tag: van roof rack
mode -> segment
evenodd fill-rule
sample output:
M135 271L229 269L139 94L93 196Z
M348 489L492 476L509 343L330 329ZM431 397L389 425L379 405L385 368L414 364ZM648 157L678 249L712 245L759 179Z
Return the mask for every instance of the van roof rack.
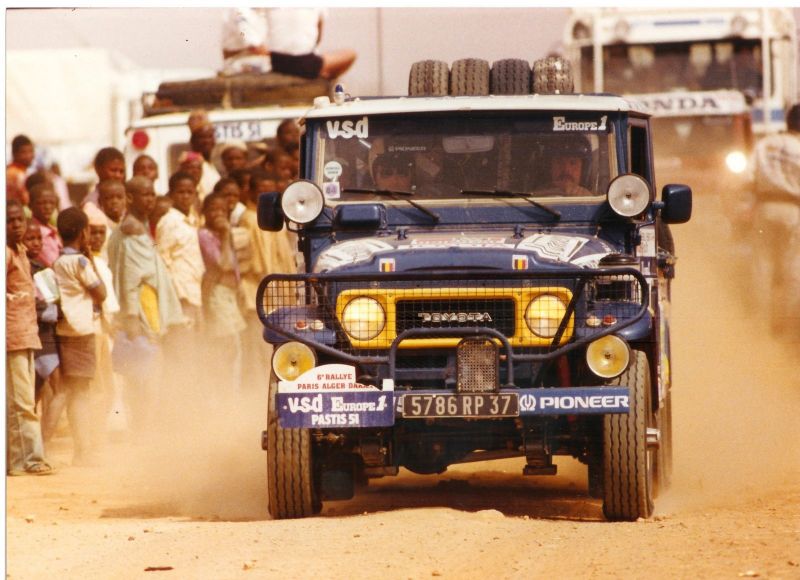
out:
M295 76L270 72L261 74L242 74L173 82L162 82L155 93L145 93L142 98L143 114L147 116L184 111L196 108L215 109L228 109L267 106L311 105L316 96L332 96L333 81L319 78L311 80Z

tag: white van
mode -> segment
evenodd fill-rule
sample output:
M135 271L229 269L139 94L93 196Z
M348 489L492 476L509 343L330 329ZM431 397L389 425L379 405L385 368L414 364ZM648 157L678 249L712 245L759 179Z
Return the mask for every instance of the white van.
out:
M187 123L190 111L186 110L145 117L135 122L127 129L124 151L128 176L132 175L132 164L139 155L146 154L152 157L158 165L159 175L155 185L156 192L167 193L169 176L177 170L181 153L189 149L190 131ZM299 119L309 110L310 105L298 106L274 106L231 109L212 109L208 111L209 119L215 128L216 140L218 145L228 141L245 141L248 145L250 158L254 158L261 153L257 150L258 144L274 145L277 128L282 121L288 118Z

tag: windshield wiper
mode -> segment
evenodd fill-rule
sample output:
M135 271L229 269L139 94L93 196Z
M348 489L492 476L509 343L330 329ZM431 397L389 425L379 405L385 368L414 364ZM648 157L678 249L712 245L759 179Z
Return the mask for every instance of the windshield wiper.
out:
M495 196L516 197L524 200L530 204L548 213L557 219L560 219L561 215L559 211L553 209L530 198L530 194L522 192L517 192L495 188L490 190L472 189L462 189L460 193L463 195L478 195Z
M415 194L411 191L395 190L391 190L371 188L345 188L342 193L364 193L387 196L396 201L404 201L432 218L434 222L438 224L440 221L440 216L431 210L417 203L410 199L404 198L399 196L410 196Z

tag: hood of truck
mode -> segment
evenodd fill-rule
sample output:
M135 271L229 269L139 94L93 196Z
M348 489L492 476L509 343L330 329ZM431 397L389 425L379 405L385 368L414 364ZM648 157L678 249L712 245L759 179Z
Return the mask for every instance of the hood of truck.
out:
M565 232L539 233L516 237L507 230L501 231L484 230L479 232L460 233L456 232L412 233L401 239L394 237L370 237L336 242L321 252L313 267L315 273L331 272L354 273L449 269L470 269L526 270L571 267L595 268L604 256L617 251L610 244L593 236Z

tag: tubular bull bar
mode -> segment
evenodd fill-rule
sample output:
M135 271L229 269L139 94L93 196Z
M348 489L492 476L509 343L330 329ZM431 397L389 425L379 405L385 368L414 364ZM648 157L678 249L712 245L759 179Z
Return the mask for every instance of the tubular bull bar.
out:
M351 274L330 273L316 274L272 274L263 279L257 291L256 311L264 327L264 339L272 343L298 341L331 358L354 365L367 364L388 365L390 377L394 378L399 352L418 352L438 348L454 347L464 337L485 336L498 343L505 356L507 387L514 387L514 363L541 362L552 360L603 336L624 331L645 317L649 303L647 281L637 269L628 267L592 269L573 268L543 271L482 271L460 270L417 272L378 272ZM340 318L346 303L358 297L374 298L384 310L385 328L373 338L356 340L345 331ZM549 338L542 338L531 332L525 321L527 301L544 295L559 296L564 307L555 333ZM420 311L415 319L404 313L410 308L398 308L404 302L412 303L411 311ZM495 300L514 305L490 310Z

